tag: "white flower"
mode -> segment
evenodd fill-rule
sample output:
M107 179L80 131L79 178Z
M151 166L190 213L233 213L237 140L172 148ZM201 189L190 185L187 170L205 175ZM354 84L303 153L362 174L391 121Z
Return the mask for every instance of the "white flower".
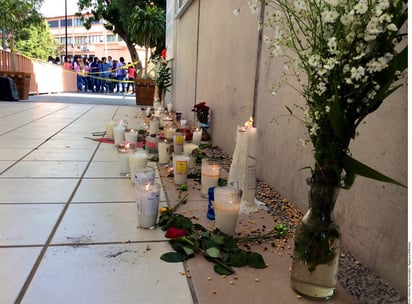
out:
M310 56L308 62L310 66L314 67L318 67L320 63L320 56L316 54L314 54Z
M317 86L317 93L319 96L323 95L324 92L326 92L327 88L325 83L324 82L320 82Z
M236 16L239 16L240 14L240 8L235 9L233 10L233 14Z
M329 38L328 42L327 46L328 45L329 52L333 54L336 54L337 48L337 44L336 37L332 37L330 38Z
M360 1L356 4L354 8L356 13L362 15L366 13L368 9L368 5L367 1L363 0Z
M339 16L338 12L334 11L327 10L322 12L321 13L322 21L326 23L334 23Z
M330 112L330 106L326 105L325 108L325 112L328 113Z
M365 69L361 66L357 67L359 68L352 67L351 72L351 78L357 80L361 79L365 74Z
M269 44L271 41L271 40L268 36L264 35L263 38L263 40L264 42Z
M387 29L391 31L395 31L394 32L398 31L398 29L396 25L392 23L388 25L387 24Z

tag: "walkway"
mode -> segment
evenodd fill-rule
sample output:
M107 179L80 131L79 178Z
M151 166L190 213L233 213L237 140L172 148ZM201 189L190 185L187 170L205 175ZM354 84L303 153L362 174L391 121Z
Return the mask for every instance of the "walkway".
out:
M186 264L162 262L159 257L171 249L161 229L145 230L139 228L136 214L135 193L129 178L119 177L117 153L113 145L101 143L84 138L92 136L92 132L103 131L107 120L114 118L127 118L131 124L138 108L130 105L135 103L118 95L108 99L106 104L80 104L66 103L71 96L51 96L46 96L56 102L36 102L42 96L31 96L30 101L16 102L0 102L0 275L0 303L58 304L85 303L89 304L140 303L148 304L193 303L313 303L299 297L289 288L290 240L285 250L280 252L273 248L256 247L264 257L268 267L264 269L239 268L235 275L225 278L214 273L212 265L200 257L188 260ZM190 214L205 226L214 224L205 218L207 201L199 196L199 185L192 180L189 185L189 201L181 211ZM274 225L271 216L261 210L252 217L241 216L241 226L259 227ZM161 205L172 204L178 199L175 187L163 176L161 180L157 170L157 178L163 185ZM329 303L357 303L340 285L337 294ZM110 105L116 96L121 100L121 105ZM81 95L72 94L79 103ZM98 95L100 103L104 95Z

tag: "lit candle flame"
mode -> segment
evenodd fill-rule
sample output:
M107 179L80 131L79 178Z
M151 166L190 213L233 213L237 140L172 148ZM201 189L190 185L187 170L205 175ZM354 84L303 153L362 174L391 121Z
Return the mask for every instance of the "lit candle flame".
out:
M245 124L245 126L246 128L253 127L253 118L251 115L249 119Z

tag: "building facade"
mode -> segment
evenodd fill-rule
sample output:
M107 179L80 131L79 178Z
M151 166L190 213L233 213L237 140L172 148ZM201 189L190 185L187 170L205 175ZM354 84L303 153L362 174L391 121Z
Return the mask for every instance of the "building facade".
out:
M126 62L131 62L131 57L126 44L120 36L105 28L103 20L93 23L89 30L85 28L80 18L74 15L67 15L67 25L66 22L66 16L49 16L45 18L50 28L52 34L56 40L61 56L62 63L66 53L66 31L67 33L67 56L73 58L74 56L89 57L93 57L97 56L98 58L112 56L113 59L117 59L120 57L124 57ZM136 46L140 59L144 62L145 53L143 48Z

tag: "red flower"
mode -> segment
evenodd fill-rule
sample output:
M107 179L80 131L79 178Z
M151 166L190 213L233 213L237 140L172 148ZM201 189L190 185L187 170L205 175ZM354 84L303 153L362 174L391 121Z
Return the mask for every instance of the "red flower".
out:
M171 238L171 239L183 237L187 235L187 233L185 229L181 229L173 227L169 227L169 228L166 233L165 237L167 238Z

